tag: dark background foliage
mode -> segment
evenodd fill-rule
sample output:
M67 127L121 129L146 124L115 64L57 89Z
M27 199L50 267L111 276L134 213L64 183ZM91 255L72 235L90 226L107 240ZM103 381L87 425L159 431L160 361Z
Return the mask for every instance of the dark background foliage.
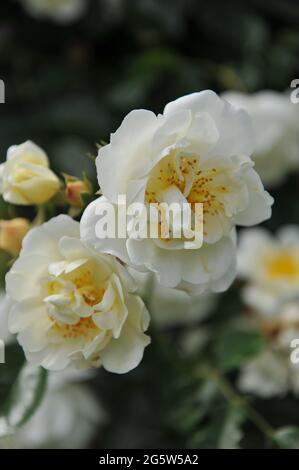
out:
M87 153L96 154L96 142L109 140L109 133L115 130L130 109L143 107L160 113L167 102L181 95L207 88L217 91L233 89L251 92L267 88L283 91L289 87L292 79L299 77L299 3L295 0L200 1L192 0L89 0L86 14L78 21L63 26L48 20L37 20L25 13L18 1L1 0L0 5L0 77L6 83L6 104L0 106L0 161L4 161L7 148L30 138L46 149L54 169L80 176L85 169L95 181L93 161L87 158ZM137 370L119 377L101 371L92 384L107 411L109 419L93 441L95 447L217 447L221 432L243 424L242 446L268 446L267 439L244 419L238 406L228 405L214 388L217 378L205 381L194 373L194 366L206 359L199 353L186 362L179 353L182 330L163 335L152 331L152 345L147 349L144 361ZM298 190L298 175L292 175L286 184L275 192L277 203L269 227L275 228L284 223L299 222L299 212L293 196ZM282 401L270 400L254 403L274 427L299 423L296 400L290 397ZM238 287L223 296L219 309L208 323L218 334L226 320L241 312ZM217 352L220 346L233 365L227 372L229 379L234 382L235 370L247 354L246 350L236 351L226 350L227 344L217 344L218 335L204 353L217 363ZM211 389L207 395L202 388L208 385Z

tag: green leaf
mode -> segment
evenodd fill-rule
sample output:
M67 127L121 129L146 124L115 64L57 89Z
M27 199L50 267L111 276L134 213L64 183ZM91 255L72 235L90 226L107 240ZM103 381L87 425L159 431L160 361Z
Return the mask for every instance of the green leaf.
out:
M286 426L278 429L275 433L274 437L275 441L280 448L289 449L299 449L299 427L291 426Z
M92 202L93 198L92 194L91 194L87 192L82 192L80 195L82 202L85 205L83 206L87 206L87 205Z
M0 250L0 290L5 289L5 276L10 267L11 256L9 254L2 250Z
M16 343L12 344L5 345L5 363L0 365L0 415L2 414L3 408L3 403L4 405L7 397L8 397L13 384L16 380L19 373L24 363L24 354L22 348Z
M221 408L215 407L214 412L207 426L203 427L192 436L191 447L202 448L227 449L235 449L239 448L239 443L243 436L241 427L246 417L240 408L232 407L229 405Z
M93 185L90 179L85 171L82 174L82 180L86 186L88 190L88 192L92 194L93 192Z
M226 371L243 366L247 362L255 356L259 354L264 350L265 346L264 338L262 337L260 333L253 330L235 329L230 328L223 332L218 341L215 350L218 367Z
M6 436L16 431L16 429L26 423L34 413L40 404L44 395L46 389L47 375L47 371L40 367L34 367L27 362L22 368L17 377L4 404L0 418L0 437Z
M5 202L2 196L0 196L0 219L7 219L9 215L9 207L8 203Z

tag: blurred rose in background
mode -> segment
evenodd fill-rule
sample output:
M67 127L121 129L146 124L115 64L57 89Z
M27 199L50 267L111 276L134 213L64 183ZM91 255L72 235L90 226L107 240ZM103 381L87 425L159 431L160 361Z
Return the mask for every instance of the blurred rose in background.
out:
M0 364L0 448L230 448L299 447L299 420L298 416L299 370L290 359L292 339L299 338L299 122L299 105L291 101L291 81L299 77L299 7L296 1L248 1L146 0L9 0L0 4L0 78L5 82L6 104L0 104L1 121L0 132L0 339L5 342L5 364ZM222 293L202 293L191 297L185 292L159 285L155 276L131 270L139 286L138 292L152 316L149 331L151 342L139 367L124 375L110 374L102 369L92 373L79 371L48 372L26 365L23 351L8 330L8 314L12 300L4 293L5 275L19 254L23 239L29 230L62 213L79 220L86 206L99 196L95 157L131 110L140 108L162 113L165 105L178 97L210 88L234 106L234 117L244 108L252 119L255 143L253 155L254 169L275 200L271 218L256 228L238 228L239 243L235 247L235 232L230 245L238 258L238 264L227 265L222 274L230 280ZM41 266L27 259L20 270L30 284ZM223 143L232 148L240 141L237 119L235 127L223 134ZM127 176L117 160L109 173L113 184L118 176ZM17 392L29 402L33 413L23 422L24 400L13 400ZM140 360L147 338L137 321L143 343L137 343ZM132 132L120 148L120 157L125 155L126 145L134 143ZM215 277L220 274L220 262L218 256L212 258ZM15 315L16 331L26 329L21 316ZM250 406L267 424L266 429L250 413ZM167 137L172 144L177 130L170 125ZM48 252L50 244L35 245L35 238L31 245ZM239 274L231 287L230 269ZM243 200L249 199L251 187L241 193ZM25 335L30 348L34 350L34 339ZM32 402L35 389L43 398ZM232 168L232 178L236 178L239 168ZM188 262L181 267L189 277ZM169 268L164 275L169 279L174 272ZM123 364L118 356L113 358L116 365ZM245 404L243 410L235 406L236 402ZM105 173L102 185L109 185ZM257 202L255 215L262 207ZM223 118L223 130L228 121Z

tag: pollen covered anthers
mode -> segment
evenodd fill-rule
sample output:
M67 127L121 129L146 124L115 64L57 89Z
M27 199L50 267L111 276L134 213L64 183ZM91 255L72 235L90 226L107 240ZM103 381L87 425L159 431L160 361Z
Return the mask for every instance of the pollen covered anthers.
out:
M163 159L153 168L146 187L145 196L146 203L154 203L158 204L166 201L175 202L178 191L184 197L189 205L191 210L195 213L195 205L199 203L203 205L203 214L206 215L216 216L225 210L224 204L221 200L221 195L228 191L226 187L221 183L221 170L214 168L209 168L200 170L200 159L189 156L180 155L175 152ZM208 233L204 232L205 236Z

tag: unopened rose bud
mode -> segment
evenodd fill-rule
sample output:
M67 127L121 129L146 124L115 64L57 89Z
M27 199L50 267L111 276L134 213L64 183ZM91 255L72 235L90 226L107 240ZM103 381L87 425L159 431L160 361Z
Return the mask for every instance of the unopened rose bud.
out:
M84 206L81 196L84 193L89 193L90 195L90 189L84 181L78 180L75 181L69 181L66 186L66 196L68 203L72 206L79 208L83 208Z
M17 256L21 249L23 239L26 234L29 230L30 226L30 222L24 218L16 218L11 220L0 220L0 249L4 250L13 256Z
M18 205L40 205L45 203L53 197L58 192L60 185L59 178L49 169L49 161L45 152L39 147L31 141L27 141L22 144L12 146L8 149L6 162L0 164L0 193L2 193L4 200L10 203Z

